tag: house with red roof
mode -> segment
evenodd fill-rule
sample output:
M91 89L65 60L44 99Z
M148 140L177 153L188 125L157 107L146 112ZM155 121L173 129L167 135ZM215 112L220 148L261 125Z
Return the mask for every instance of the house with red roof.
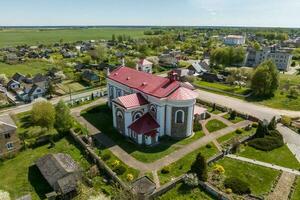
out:
M151 74L123 66L111 72L107 79L108 95L109 100L108 103L113 113L113 126L123 135L130 138L138 144L151 145L158 143L160 137L168 136L177 139L181 139L192 136L193 132L193 122L195 114L202 114L200 109L195 110L196 99L198 94L188 85L180 82L177 73L171 71L167 77L162 77Z

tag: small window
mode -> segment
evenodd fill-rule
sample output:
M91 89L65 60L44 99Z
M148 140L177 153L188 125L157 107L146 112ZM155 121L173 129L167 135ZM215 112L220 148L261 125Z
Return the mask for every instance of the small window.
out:
M184 121L184 112L182 110L178 110L177 112L176 110L175 117L175 122L178 123L183 123Z
M119 110L117 113L117 117L120 119L123 119L123 115Z
M5 133L7 134L4 134L5 139L10 139L11 135L9 133Z
M136 113L134 116L134 120L136 120L140 118L142 114L140 113Z
M7 143L6 145L8 150L12 150L14 148L13 143Z

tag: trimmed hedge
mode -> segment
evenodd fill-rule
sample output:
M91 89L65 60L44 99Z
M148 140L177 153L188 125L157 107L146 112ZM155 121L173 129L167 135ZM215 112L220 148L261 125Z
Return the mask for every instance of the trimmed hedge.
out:
M284 143L282 137L267 136L263 138L256 138L248 142L248 145L256 149L264 151L270 151L280 147L284 145Z
M126 168L125 166L121 165L118 166L114 168L116 169L112 170L118 175L121 175L125 173L127 169Z
M238 178L234 177L228 177L230 178L226 178L224 182L224 185L226 188L230 188L234 193L241 195L246 194L250 194L251 192L249 185L249 184L243 181Z

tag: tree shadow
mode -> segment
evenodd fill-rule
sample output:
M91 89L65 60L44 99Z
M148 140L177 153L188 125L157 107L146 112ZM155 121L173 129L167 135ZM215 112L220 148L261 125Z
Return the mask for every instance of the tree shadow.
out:
M31 127L32 126L34 125L32 124L31 120L32 122L31 117L30 115L26 115L26 116L21 117L19 120L21 124L21 127L26 129Z
M28 179L31 185L32 186L39 197L40 199L44 199L46 198L45 194L52 192L53 190L46 180L44 178L39 170L36 165L33 165L29 167L28 172Z
M274 93L273 95L263 96L259 96L251 95L245 98L246 101L251 102L259 102L261 101L268 100L274 97Z

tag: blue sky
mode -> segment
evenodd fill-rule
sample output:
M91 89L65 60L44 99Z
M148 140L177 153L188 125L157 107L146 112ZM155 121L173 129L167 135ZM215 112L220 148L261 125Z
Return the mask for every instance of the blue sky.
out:
M265 26L288 27L300 27L300 0L1 0L0 13L0 26L15 25L190 25L199 26L203 25L234 26Z

